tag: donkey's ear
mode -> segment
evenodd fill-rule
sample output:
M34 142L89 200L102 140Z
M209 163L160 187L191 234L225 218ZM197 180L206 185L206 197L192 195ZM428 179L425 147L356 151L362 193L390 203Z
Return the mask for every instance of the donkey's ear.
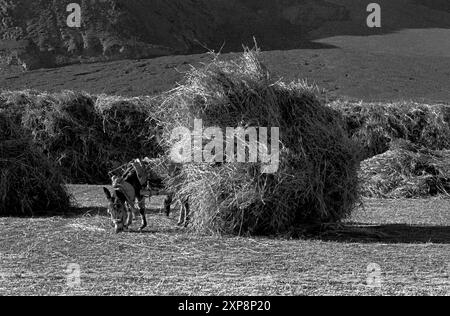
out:
M105 187L103 189L107 199L110 200L112 200L112 196L109 190Z

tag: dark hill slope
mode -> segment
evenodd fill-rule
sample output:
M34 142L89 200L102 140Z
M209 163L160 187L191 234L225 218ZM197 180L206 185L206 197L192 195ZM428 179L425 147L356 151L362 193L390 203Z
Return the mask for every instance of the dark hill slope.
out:
M239 50L243 42L251 42L254 35L268 48L286 48L298 45L307 32L320 24L325 20L346 19L346 10L341 6L324 1L300 0L279 1L227 0L79 0L82 10L82 28L69 28L66 23L67 17L66 6L75 0L0 0L0 46L4 53L18 52L18 57L8 63L26 63L29 68L58 65L69 63L82 59L116 59L149 57L162 55L183 54L204 51L204 47L219 48L225 43L225 50ZM298 13L296 8L292 13L288 13L291 3L302 6L310 13L310 17L300 25L291 21Z
M250 44L255 36L263 50L282 50L302 48L329 48L333 45L313 41L332 36L385 34L407 28L450 28L450 17L448 0L378 0L382 8L383 28L376 30L367 28L365 21L367 16L366 7L372 0L0 0L0 67L5 71L7 65L24 66L29 69L54 66L83 61L135 58L144 58L165 55L198 53L205 51L205 47L217 50L222 47L225 52L240 51L243 43ZM66 5L78 1L82 8L82 27L78 29L69 28L66 23L67 18Z

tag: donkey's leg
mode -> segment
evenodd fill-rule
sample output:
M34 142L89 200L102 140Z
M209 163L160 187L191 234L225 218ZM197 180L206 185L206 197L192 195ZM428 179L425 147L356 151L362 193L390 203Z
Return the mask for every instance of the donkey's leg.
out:
M166 199L164 203L165 203L165 208L166 216L169 217L170 215L171 209L171 205L173 201L173 197L172 194L168 194Z
M139 201L138 202L139 210L142 222L142 224L140 228L140 231L144 230L147 226L148 225L147 223L145 211L145 197L141 197L143 198Z
M180 226L181 226L185 225L186 221L186 217L187 211L185 203L184 203L181 201L180 200L181 207L179 220L177 225Z
M135 219L136 221L139 214L139 212L137 208L136 210L136 205L132 205L131 207L130 205L130 209L132 214L133 222Z
M124 226L127 231L132 224L133 222L133 215L132 208L128 203L126 204L127 218L126 223L124 223Z
M184 206L185 212L184 227L187 227L190 221L190 207L189 202L190 201L186 200L183 202Z

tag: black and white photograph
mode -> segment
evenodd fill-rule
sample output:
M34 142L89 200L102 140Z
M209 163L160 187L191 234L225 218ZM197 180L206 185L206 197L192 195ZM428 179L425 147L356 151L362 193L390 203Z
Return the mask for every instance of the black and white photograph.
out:
M0 0L0 296L137 296L166 298L148 301L172 312L203 314L243 312L276 313L305 296L450 296L450 0Z

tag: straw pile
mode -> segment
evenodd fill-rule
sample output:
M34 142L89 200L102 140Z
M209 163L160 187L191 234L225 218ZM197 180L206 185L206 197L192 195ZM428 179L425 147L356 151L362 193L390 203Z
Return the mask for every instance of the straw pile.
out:
M360 144L363 148L361 159L362 160L384 153L389 150L391 142L398 139L406 140L421 147L423 147L433 150L441 150L450 149L450 105L429 105L423 104L402 102L394 103L356 103L340 101L335 101L329 105L343 114L347 131L352 138Z
M435 151L423 148L406 141L396 141L391 144L391 149L387 152L362 162L360 175L362 194L367 197L386 198L420 198L440 195L450 197L450 150L439 151Z
M97 97L95 107L101 121L101 131L104 137L107 154L104 158L108 163L105 167L111 169L123 164L133 159L145 157L156 158L163 152L159 146L160 123L157 118L160 110L152 103L151 99L147 97L133 98L124 98L112 96L101 95Z
M0 110L0 215L30 215L57 210L62 211L68 207L70 202L70 198L64 187L62 176L55 167L41 152L32 142L30 138L26 138L27 134L20 126L16 124L4 113Z
M183 126L192 129L194 119L203 119L204 128L215 126L223 130L227 127L280 127L280 163L278 171L273 174L262 174L262 162L252 163L192 163L183 165L179 175L169 180L169 189L177 192L178 198L188 198L194 213L191 219L192 228L198 232L229 234L276 234L292 232L303 224L339 221L349 215L358 199L357 186L357 168L356 149L342 128L336 112L320 103L315 94L316 90L300 82L288 84L273 81L263 64L258 59L258 52L247 51L237 60L221 61L218 57L211 63L190 71L182 84L165 95L163 106L166 111L166 127L164 138L169 149L175 144L170 134L173 128Z
M158 147L155 136L157 130L155 121L146 122L151 106L147 99L127 99L119 97L97 96L92 96L88 94L69 91L51 94L28 91L22 92L4 92L0 98L0 107L5 109L10 117L17 121L33 135L34 141L50 159L56 162L66 181L72 183L102 184L108 182L108 171L134 158L148 156L152 157L158 155Z

